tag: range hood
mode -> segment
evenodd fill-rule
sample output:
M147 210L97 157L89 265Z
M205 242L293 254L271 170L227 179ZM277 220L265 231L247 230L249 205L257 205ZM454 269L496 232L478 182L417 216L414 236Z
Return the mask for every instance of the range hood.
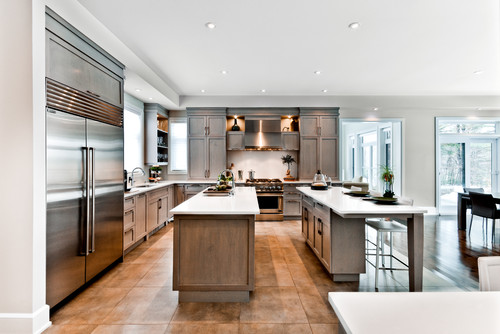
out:
M253 117L245 117L245 150L282 150L281 139L281 117L276 117L257 116Z

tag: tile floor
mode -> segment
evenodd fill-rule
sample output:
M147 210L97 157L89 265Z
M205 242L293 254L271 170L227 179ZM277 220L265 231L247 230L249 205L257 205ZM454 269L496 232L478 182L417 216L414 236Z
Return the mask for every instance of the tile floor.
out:
M171 223L124 257L124 262L119 264L93 284L51 315L52 326L44 333L205 333L337 333L338 320L327 300L327 292L332 291L374 291L373 269L367 264L367 274L362 275L359 283L334 283L305 243L300 231L300 223L296 221L289 222L256 222L255 264L255 287L249 303L177 303L177 291L172 291L172 267L173 229ZM407 271L381 274L380 291L407 291ZM457 288L449 281L424 271L424 290L452 290Z

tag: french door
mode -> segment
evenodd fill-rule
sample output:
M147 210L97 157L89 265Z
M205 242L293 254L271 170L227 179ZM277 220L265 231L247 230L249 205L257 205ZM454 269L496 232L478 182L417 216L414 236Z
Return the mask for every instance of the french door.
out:
M438 200L439 214L456 214L457 202L457 193L462 192L464 187L484 188L485 192L498 192L497 139L493 138L480 139L463 136L441 136L440 140L439 155L438 161L439 165Z

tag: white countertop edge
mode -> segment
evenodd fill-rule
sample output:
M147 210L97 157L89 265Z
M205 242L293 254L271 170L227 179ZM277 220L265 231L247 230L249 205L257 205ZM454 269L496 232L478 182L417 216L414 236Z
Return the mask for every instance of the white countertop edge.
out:
M426 209L420 207L405 205L378 205L374 203L363 203L363 205L370 204L369 208L363 209L355 208L351 209L339 208L335 206L332 202L327 201L324 197L328 192L348 190L340 187L331 187L327 190L313 190L309 187L297 187L296 189L320 203L330 208L332 211L341 216L361 214L381 215L414 214L423 214L428 213ZM341 195L344 196L348 196L350 200L354 201L363 200L359 197L351 197L348 195Z
M172 209L170 212L174 214L211 215L255 215L260 213L256 192L254 187L236 187L234 196L207 196L201 192Z

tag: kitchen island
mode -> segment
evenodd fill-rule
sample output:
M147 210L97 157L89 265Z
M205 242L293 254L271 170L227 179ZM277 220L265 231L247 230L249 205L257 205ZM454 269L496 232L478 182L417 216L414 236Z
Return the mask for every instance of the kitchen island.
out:
M309 245L325 267L332 275L334 281L359 281L359 274L365 272L365 218L396 218L407 222L408 253L409 271L409 291L422 291L423 259L423 215L427 211L422 208L405 205L383 205L358 197L352 197L342 193L348 189L333 187L327 190L313 190L309 187L298 187L297 189L304 194L303 199L303 212L302 231Z
M254 289L254 265L255 215L260 212L254 187L237 187L233 196L207 196L201 192L170 211L174 214L173 284L173 290L179 290L179 302L249 302L249 292Z

